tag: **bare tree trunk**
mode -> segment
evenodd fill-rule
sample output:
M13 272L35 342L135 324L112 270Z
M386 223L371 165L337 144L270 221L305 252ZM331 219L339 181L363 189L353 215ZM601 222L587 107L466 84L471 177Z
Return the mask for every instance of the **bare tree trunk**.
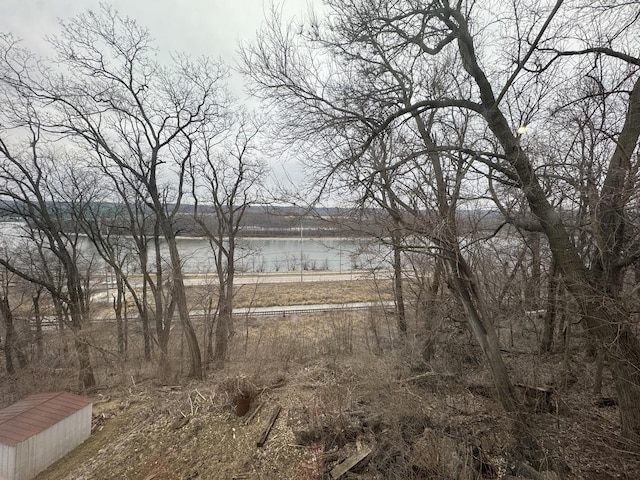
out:
M577 301L587 335L608 348L608 357L619 398L622 432L629 439L640 444L640 380L640 342L629 330L628 322L629 318L617 296L619 288L620 267L616 266L623 244L624 218L624 195L631 154L636 148L640 134L640 78L637 79L629 98L625 123L617 139L615 150L609 163L593 228L599 241L599 257L595 263L596 271L587 269L571 240L562 218L550 203L525 150L521 147L519 137L514 135L507 120L498 107L491 85L475 56L473 41L463 18L458 26L458 45L465 69L474 79L479 89L483 108L481 112L489 127L500 143L510 164L517 173L519 185L531 210L540 223L568 290Z
M140 297L133 288L127 282L127 286L135 304L142 327L143 341L143 349L145 361L151 361L152 351L152 342L151 325L149 307L149 273L147 269L147 264L145 261L142 265L142 293ZM126 300L125 302L125 320L126 324L125 341L128 349L128 327L129 319Z
M89 350L89 346L85 338L84 325L88 317L87 303L81 277L75 268L68 267L64 270L67 272L67 287L69 294L69 299L67 304L70 314L70 324L74 337L75 348L79 366L79 372L78 376L80 387L84 390L90 389L96 385L96 381L93 370ZM69 257L66 261L73 262Z
M231 319L232 314L231 295L229 291L228 278L220 280L218 306L218 312L215 333L215 347L213 359L214 365L216 369L223 368L225 363L228 351L228 340L232 330Z
M453 288L456 296L464 308L466 319L476 340L482 349L488 361L498 393L498 399L506 411L517 412L513 388L501 354L498 337L490 318L472 271L461 253L455 211L457 198L449 198L447 185L436 146L429 132L430 127L426 124L421 116L414 112L412 115L424 144L431 151L430 156L435 176L437 187L436 191L438 212L441 223L442 231L437 240L441 247L443 257L444 268L448 268L448 277ZM458 170L457 175L463 174Z
M0 299L0 314L2 317L5 329L5 339L3 348L5 357L5 368L7 373L11 375L15 374L15 367L13 361L13 352L15 341L15 328L13 322L13 318L11 310L10 310L7 296L3 295Z
M602 390L602 381L605 359L604 348L599 348L597 352L596 359L596 372L594 376L593 395L596 396L600 395Z
M117 341L118 352L121 358L124 358L125 350L125 338L123 316L123 304L122 299L123 293L122 284L119 278L117 288L117 292L116 296L113 300L113 307L116 319Z
M469 267L459 253L457 254L450 253L447 260L450 282L455 292L456 296L463 306L468 323L476 340L481 347L488 361L498 393L498 399L506 411L513 412L517 411L512 384L501 354L498 338Z
M63 332L65 328L65 324L66 314L64 307L59 299L53 297L52 300L54 304L54 308L56 316L58 323L58 331Z
M75 350L77 356L79 369L78 378L80 386L84 391L95 386L96 382L91 362L88 344L84 337L83 326L84 315L82 313L82 308L79 301L70 305L71 313L71 320L70 324L74 337Z
M218 279L218 294L217 321L215 335L215 348L213 362L216 369L223 368L228 352L229 338L235 334L233 319L233 305L235 270L235 251L237 227L233 215L227 216L222 215L219 219L221 224L226 226L222 229L229 232L226 236L227 247L225 247L225 237L219 237L213 242L217 248L215 252L216 268ZM210 239L217 238L210 235ZM218 233L223 235L224 231Z
M95 386L96 382L91 363L88 345L81 330L80 331L75 332L75 345L77 357L78 357L79 369L78 379L82 389L87 390Z
M205 355L206 361L205 361L207 366L210 366L213 360L214 356L214 348L213 344L214 332L214 325L216 324L217 314L217 310L214 315L213 304L213 299L211 294L208 299L207 311L205 316L206 332L206 351Z
M592 319L583 313L583 320L586 325L586 331L588 335L600 341L604 338L610 340L604 344L606 359L612 373L618 399L622 433L625 437L640 443L640 411L638 407L640 400L640 343L637 337L630 331L626 313L619 310L623 309L617 301L603 302L592 301L590 309ZM605 323L601 319L609 317L609 321Z
M140 313L141 323L142 323L143 339L144 358L147 362L151 360L151 354L152 350L150 325L149 318L148 309L145 304L145 306Z
M169 348L170 328L175 308L175 303L172 299L166 309L167 310L156 311L156 329L158 340L159 359L158 357L159 378L164 382L168 382L171 377L172 368L169 359Z
M42 359L43 351L43 341L42 322L42 318L40 310L40 298L41 292L38 290L37 294L33 298L34 314L36 331L35 335L36 347L36 355L38 360Z
M402 338L405 337L407 332L407 327L403 287L402 255L402 251L398 235L393 235L393 260L394 282L394 292L398 325L398 330Z
M218 316L216 325L215 338L215 348L213 360L214 366L217 370L223 368L226 360L228 345L228 315L221 311Z
M546 310L543 317L543 330L539 350L541 354L552 351L557 312L558 293L559 283L559 277L555 261L552 263L549 275L547 287L547 295Z
M527 235L526 242L528 247L531 252L530 275L526 280L525 295L525 310L539 310L541 305L541 255L540 234L537 232L529 232Z
M142 324L143 338L144 357L146 361L150 361L152 351L150 318L149 317L149 284L150 280L148 268L147 251L145 246L143 251L140 252L140 260L141 271L143 276L142 281L142 295L140 299L133 291L132 296L135 302L140 318Z
M203 379L203 373L201 354L196 334L190 319L180 257L177 247L177 243L174 235L165 228L165 238L167 242L170 254L172 266L173 294L178 310L178 313L186 340L190 356L190 367L189 376L196 379Z
M155 312L155 322L159 353L158 360L158 377L164 382L168 382L171 377L171 364L169 360L169 340L170 330L175 304L172 296L167 307L164 306L163 292L164 276L160 245L160 235L157 221L154 226L154 233L153 237L155 257L155 285L153 289Z
M420 327L423 331L422 336L423 336L421 352L422 360L426 363L430 362L435 353L434 329L434 319L437 314L437 299L443 279L444 269L443 260L438 257L434 257L434 269L432 278L430 284L426 276L424 280L425 284L420 287L420 293L426 292L428 298L417 302L417 307L423 310L420 314L423 323Z
M634 280L636 285L640 285L640 261L636 261L634 264L633 268L634 274ZM636 301L640 301L640 289L636 289ZM635 323L639 325L640 325L640 318L639 318L636 313ZM640 212L640 205L638 208Z

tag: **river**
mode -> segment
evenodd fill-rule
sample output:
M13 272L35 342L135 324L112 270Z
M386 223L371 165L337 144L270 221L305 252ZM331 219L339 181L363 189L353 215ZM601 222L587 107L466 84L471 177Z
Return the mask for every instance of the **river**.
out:
M387 268L388 249L370 240L350 238L309 238L308 237L239 238L236 259L236 267L238 272L257 273L314 271L338 272L376 268ZM215 273L215 263L209 243L205 238L178 237L178 246L183 262L185 273ZM19 222L0 222L0 239L6 249L24 251L30 248L29 242L24 239L23 224ZM86 260L100 267L103 262L97 259L97 250L84 236L79 244ZM165 245L162 245L162 257L168 261L168 252Z
M271 272L319 271L335 272L366 269L379 266L378 263L384 262L386 256L383 249L378 246L367 245L363 240L332 238L244 238L239 240L236 261L237 271L254 273ZM215 271L213 255L206 239L194 238L179 238L178 247L182 256L186 273L210 273Z

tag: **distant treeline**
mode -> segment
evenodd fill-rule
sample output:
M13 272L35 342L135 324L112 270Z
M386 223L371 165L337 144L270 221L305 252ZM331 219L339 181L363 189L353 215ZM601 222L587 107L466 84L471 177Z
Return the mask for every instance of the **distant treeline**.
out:
M245 211L241 224L240 236L257 238L272 237L341 237L352 238L385 235L386 214L382 210L371 209L354 211L350 209L334 208L324 208L306 209L290 206L274 206L256 205L250 207ZM93 219L100 221L104 229L113 234L127 234L130 220L122 205L114 203L94 203L89 208ZM461 211L460 225L465 230L488 230L497 228L504 221L500 212L488 211ZM181 205L179 213L174 220L178 236L195 237L205 236L204 230L194 219L195 210L193 205ZM57 210L61 225L70 232L78 228L69 207L57 202L53 207ZM0 219L4 221L21 221L29 217L20 215L21 208L15 204L0 205ZM216 214L211 206L198 206L198 216L204 219L210 231L216 231ZM153 229L152 212L148 210L146 224L151 235Z

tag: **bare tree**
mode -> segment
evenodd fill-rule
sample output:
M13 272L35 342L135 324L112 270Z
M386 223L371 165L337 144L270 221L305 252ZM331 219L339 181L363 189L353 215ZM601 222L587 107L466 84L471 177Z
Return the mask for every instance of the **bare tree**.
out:
M121 275L130 297L134 302L142 323L145 359L150 360L152 347L150 322L155 325L156 337L159 350L159 372L162 378L167 379L170 371L168 344L173 314L170 289L165 288L165 265L162 258L157 222L153 213L146 205L143 198L137 193L140 189L130 187L125 180L112 177L112 181L124 213L117 223L122 222L122 228L131 238L133 252L137 259L135 265L141 277L141 286L137 286L132 280L130 275Z
M1 291L0 300L0 321L4 331L4 340L2 343L5 361L5 369L8 374L12 375L16 373L16 367L14 361L15 358L20 368L24 368L27 362L25 354L21 348L14 320L14 307L11 306L10 298L11 292L10 285L13 276L5 268L0 277L2 283L0 286Z
M37 121L37 117L26 118L22 126L28 133L29 147L25 149L20 146L11 147L6 139L6 131L0 132L0 207L4 213L21 220L21 242L13 247L19 247L23 253L30 250L36 252L36 256L43 260L39 272L33 269L30 258L23 255L0 255L0 263L7 271L47 290L59 306L68 312L68 326L72 329L79 365L79 381L82 388L91 388L96 384L90 359L89 345L82 328L89 319L89 282L92 259L83 257L78 229L70 228L68 220L71 206L80 208L90 202L96 185L85 184L80 191L68 186L79 184L68 180L73 176L80 173L77 165L73 166L63 157L55 157L40 145L41 126ZM8 314L9 304L5 301L5 306ZM57 276L56 271L62 272L62 276Z
M619 397L623 433L631 439L640 440L640 413L635 406L640 400L640 346L631 326L622 291L625 270L638 259L633 228L627 220L634 193L640 131L640 62L629 45L637 46L638 16L630 4L594 5L535 4L525 16L519 2L490 9L476 3L440 1L361 1L327 0L328 18L324 24L317 19L297 30L282 28L275 22L245 54L245 69L254 81L255 92L272 101L282 114L287 140L299 141L306 136L324 140L324 150L348 150L339 162L326 154L318 164L319 177L325 187L343 165L361 157L383 132L413 120L427 151L461 158L480 178L500 180L524 201L523 218L545 236L562 280L577 302L587 334L606 348ZM556 200L561 191L545 189L544 177L567 178L567 162L548 163L528 146L525 126L531 123L543 126L555 123L554 114L582 102L580 84L595 84L587 97L603 107L612 129L604 122L595 127L609 138L601 150L609 160L602 165L601 176L589 176L597 202L590 205L588 219L596 248L588 252L578 250ZM454 284L464 305L472 327L492 345L493 341L482 311L482 297L455 244L458 233L454 230L441 237ZM451 142L425 121L433 114L436 120L468 115L468 126L458 142ZM572 159L568 152L580 155L575 143L553 131L540 140L566 147L563 159ZM450 215L452 198L446 188L438 188L440 215ZM508 34L488 27L497 17L510 19ZM580 124L579 130L594 129L594 121ZM607 75L592 76L591 64ZM570 85L566 90L554 88L562 81ZM584 161L571 166L584 169Z
M110 301L109 292L115 290L113 297L113 308L116 319L117 341L117 349L121 359L125 357L128 345L127 334L128 321L125 317L125 293L127 289L136 297L138 292L129 278L131 265L135 262L136 256L130 240L126 235L122 223L122 207L107 201L95 201L79 212L73 211L73 217L94 247L104 262L105 276L103 283L106 290L106 302ZM148 319L141 314L145 357L148 361L150 354ZM104 189L105 199L109 198L108 189Z
M214 329L210 328L207 352L207 362L213 361L218 368L223 367L227 352L228 339L233 333L233 307L235 264L238 253L238 238L241 230L244 214L252 204L260 201L260 191L266 170L265 164L256 155L256 143L261 127L248 120L240 120L237 125L235 135L220 148L217 144L216 136L205 133L199 145L199 151L191 165L191 179L195 201L194 216L196 221L202 228L209 242L215 263L218 291L217 320L215 336L215 350L211 338Z
M165 67L154 60L148 32L131 19L123 18L110 8L103 6L99 12L90 11L62 24L62 34L50 40L59 57L56 69L40 70L17 57L7 62L10 81L48 105L48 125L60 134L72 136L87 153L93 156L105 175L126 182L154 214L159 233L166 243L170 256L172 298L175 303L190 353L190 377L203 378L200 348L189 315L183 278L183 268L176 240L177 230L176 221L184 197L186 168L191 157L196 136L206 127L211 132L224 132L227 98L222 82L226 75L226 69L222 64L203 58L194 61L183 55L175 56L173 65Z
M436 143L436 136L454 134L462 145L470 117L460 108L446 120L446 115L423 115L410 109L417 91L431 86L413 77L417 72L402 70L408 60L382 39L383 35L371 21L379 13L362 4L363 12L352 6L349 16L335 15L335 21L326 35L316 26L305 40L323 47L331 55L322 66L304 50L296 49L292 31L281 31L276 18L270 30L254 49L246 50L246 72L255 80L257 92L282 102L293 115L283 118L292 141L304 142L309 137L325 146L322 160L316 164L320 185L328 188L341 181L390 213L396 223L414 235L426 237L432 244L432 252L440 255L447 270L450 284L464 308L470 327L488 358L502 403L507 410L515 410L512 387L500 351L500 346L478 283L465 259L460 244L456 212L463 195L463 180L468 174L472 158L463 152L446 156L439 153L447 151ZM388 119L388 112L394 107L406 112L407 119L397 123ZM388 142L378 141L386 135L387 139L394 138L392 150ZM403 133L391 136L394 129Z

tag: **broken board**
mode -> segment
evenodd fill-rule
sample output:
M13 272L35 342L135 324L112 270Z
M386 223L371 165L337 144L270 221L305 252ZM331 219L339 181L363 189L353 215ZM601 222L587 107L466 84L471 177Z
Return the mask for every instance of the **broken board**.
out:
M363 449L357 452L346 459L338 465L332 469L330 475L333 480L337 480L346 473L353 468L368 456L372 451L370 447L366 446Z
M264 429L257 442L257 447L262 447L266 442L268 436L282 408L279 404L274 411Z

